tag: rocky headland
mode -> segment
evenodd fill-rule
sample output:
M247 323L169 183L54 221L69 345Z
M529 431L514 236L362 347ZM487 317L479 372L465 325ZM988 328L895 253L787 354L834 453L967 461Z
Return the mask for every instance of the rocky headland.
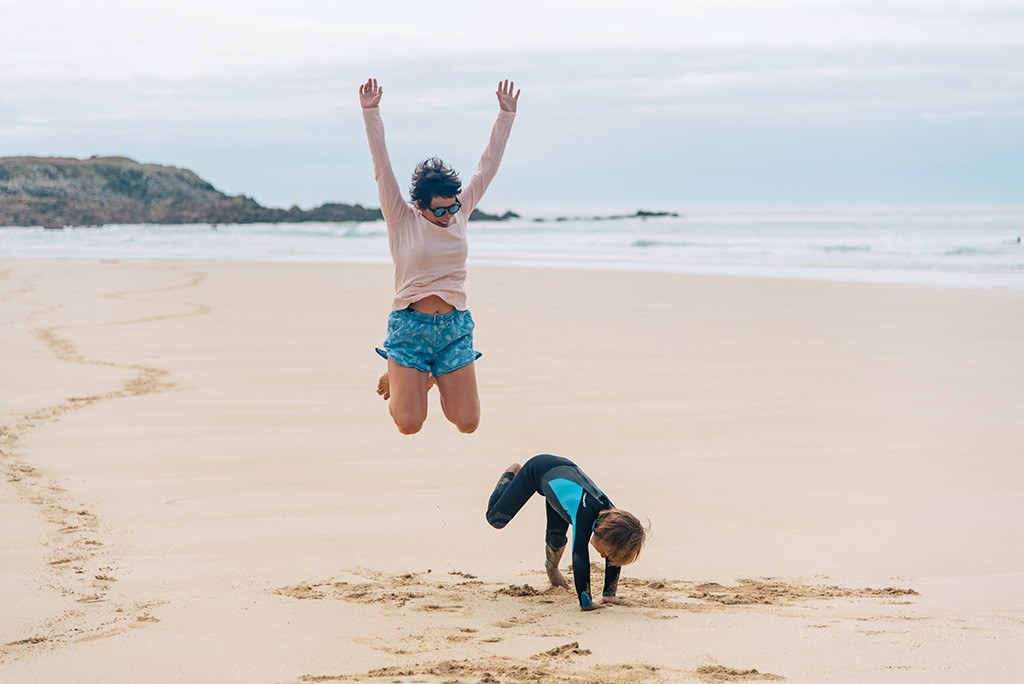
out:
M372 221L382 219L381 209L364 207L359 204L327 203L309 210L264 207L246 195L228 196L190 170L158 164L143 164L128 158L115 156L84 159L47 157L0 157L0 226L41 226L48 228L118 224L262 223ZM478 220L500 220L517 216L511 212L499 217L478 211L472 217Z

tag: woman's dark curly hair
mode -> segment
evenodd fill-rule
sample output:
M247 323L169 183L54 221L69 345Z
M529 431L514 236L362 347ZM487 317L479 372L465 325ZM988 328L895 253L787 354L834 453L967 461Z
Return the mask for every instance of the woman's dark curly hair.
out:
M429 208L433 197L455 197L461 192L462 186L461 181L457 173L440 159L435 156L420 163L413 172L410 193L413 202L420 208Z

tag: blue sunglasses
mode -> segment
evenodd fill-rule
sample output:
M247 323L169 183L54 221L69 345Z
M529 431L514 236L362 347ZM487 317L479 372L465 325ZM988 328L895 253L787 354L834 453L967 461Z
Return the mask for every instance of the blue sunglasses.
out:
M462 205L457 200L455 203L446 207L428 208L428 209L435 217L439 218L443 216L447 213L454 215L460 210Z

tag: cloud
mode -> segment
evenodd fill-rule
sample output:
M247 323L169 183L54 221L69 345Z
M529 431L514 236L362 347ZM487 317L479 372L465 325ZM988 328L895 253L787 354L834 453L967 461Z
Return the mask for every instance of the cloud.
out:
M0 29L0 55L6 64L19 64L15 78L58 81L71 77L94 81L143 77L180 79L289 73L306 68L348 66L421 58L511 57L524 54L567 55L575 52L777 47L991 48L1024 46L1024 8L1008 0L948 1L801 0L724 0L670 3L659 0L635 0L629 5L599 0L521 1L498 10L481 2L389 2L359 3L300 0L285 4L263 0L191 0L128 2L121 0L37 0L33 3L9 2Z
M618 186L602 170L610 154L635 175L649 170L660 179L677 167L699 184L699 169L715 169L738 179L744 149L775 157L745 167L750 184L766 165L791 173L794 187L807 180L789 160L817 160L812 146L828 148L830 158L858 159L865 148L913 157L945 137L978 142L980 126L1004 134L1024 113L1024 8L1012 1L823 0L636 2L524 0L500 11L483 2L346 2L241 0L151 2L44 0L17 4L2 0L4 21L0 26L0 59L10 67L0 73L0 153L62 154L123 153L149 160L215 170L214 183L281 205L347 198L339 188L356 189L348 198L373 202L372 184L365 182L366 155L355 91L370 74L381 80L394 165L402 169L428 154L441 153L462 168L473 165L496 109L493 91L497 78L514 77L525 90L514 143L523 156L510 159L502 175L538 199L546 191L528 167L535 163L579 183L576 197L621 187L636 195L662 183L659 192L671 192L672 181L629 178ZM930 133L918 142L899 147L916 126ZM1009 136L1006 149L1019 149L1020 136Z

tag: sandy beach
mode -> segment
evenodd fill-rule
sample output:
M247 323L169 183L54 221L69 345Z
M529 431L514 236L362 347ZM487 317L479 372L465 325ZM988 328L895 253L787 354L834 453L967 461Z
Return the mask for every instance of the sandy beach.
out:
M560 682L1010 682L1024 678L1024 296L994 291L616 272L471 267L468 288L476 325L483 421L476 435L462 435L443 419L434 391L427 425L417 436L400 436L373 388L385 365L372 351L382 338L392 290L391 267L371 265L0 259L0 605L0 682L248 682ZM482 512L502 468L544 451L572 458L622 507L651 522L652 535L637 564L624 568L618 594L632 605L583 614L570 593L545 587L542 503L534 500L501 532L488 527Z

